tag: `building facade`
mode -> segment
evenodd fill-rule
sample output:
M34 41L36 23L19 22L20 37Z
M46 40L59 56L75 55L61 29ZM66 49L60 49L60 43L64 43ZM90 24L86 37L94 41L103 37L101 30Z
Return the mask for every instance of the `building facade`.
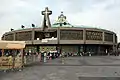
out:
M62 52L71 53L75 53L84 52L84 54L90 52L94 55L104 55L109 52L116 51L117 40L117 36L116 33L113 32L108 30L89 27L83 26L74 26L69 23L68 22L66 18L67 17L63 15L63 13L62 11L60 16L58 16L58 20L53 24L51 25L49 17L52 13L53 12L47 9L49 8L45 8L45 11L42 11L42 15L44 15L44 17L42 27L36 27L24 29L19 30L15 30L8 32L7 32L2 36L2 40L8 40L13 41L11 40L18 41L26 41L26 52L30 50L33 52L39 51L40 52L45 51L49 52L50 51L56 51L60 53Z

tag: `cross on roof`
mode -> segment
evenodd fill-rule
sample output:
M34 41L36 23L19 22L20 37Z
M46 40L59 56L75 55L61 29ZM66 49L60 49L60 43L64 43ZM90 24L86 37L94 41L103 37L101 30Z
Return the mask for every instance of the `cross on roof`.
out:
M42 11L42 15L43 15L47 16L52 14L52 11L49 10L47 6L45 9L45 11Z
M49 20L49 15L53 14L51 13L53 12L49 10L47 6L44 11L40 12L43 14L41 15L44 15L43 23L42 27L43 25L43 30L47 30L47 28L51 27L50 18Z

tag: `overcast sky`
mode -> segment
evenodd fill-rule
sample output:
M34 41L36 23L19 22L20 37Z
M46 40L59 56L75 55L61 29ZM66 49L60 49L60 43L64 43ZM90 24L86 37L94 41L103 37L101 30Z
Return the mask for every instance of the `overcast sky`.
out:
M120 36L120 0L0 0L0 36L5 32L10 30L10 28L19 29L21 29L20 28L22 24L28 27L30 27L32 23L36 24L37 26L41 26L41 24L43 16L41 15L41 11L44 10L45 7L49 7L50 11L51 9L53 13L52 14L50 17L52 23L56 20L58 15L60 15L60 13L62 10L67 17L68 21L69 22L74 25L84 25L94 27L101 28L113 31L117 33L118 37L118 39L120 39L119 34Z

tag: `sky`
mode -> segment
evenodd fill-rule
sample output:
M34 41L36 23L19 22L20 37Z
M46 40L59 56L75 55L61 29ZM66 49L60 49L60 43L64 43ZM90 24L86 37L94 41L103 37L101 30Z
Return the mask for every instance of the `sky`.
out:
M43 16L41 15L41 11L42 11L46 8L44 7L49 7L50 10L52 10L52 15L50 15L51 24L52 23L54 23L57 18L60 14L61 11L63 11L65 16L67 16L67 21L73 25L83 25L88 26L105 29L113 31L116 33L117 33L118 39L119 42L120 40L120 0L0 0L0 35L1 37L3 33L10 31L11 28L16 29L14 30L22 28L21 27L21 25L25 25L25 27L31 27L31 25L32 23L39 27L42 25Z

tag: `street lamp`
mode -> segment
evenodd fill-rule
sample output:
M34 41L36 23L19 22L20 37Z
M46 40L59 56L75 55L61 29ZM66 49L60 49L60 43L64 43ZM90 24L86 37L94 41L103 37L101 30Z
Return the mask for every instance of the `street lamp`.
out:
M66 21L65 23L64 21L64 25L67 25Z
M35 24L32 24L33 29L35 26Z
M21 24L21 28L25 29L24 28L26 27L22 25Z
M12 31L15 29L11 28L11 32Z

